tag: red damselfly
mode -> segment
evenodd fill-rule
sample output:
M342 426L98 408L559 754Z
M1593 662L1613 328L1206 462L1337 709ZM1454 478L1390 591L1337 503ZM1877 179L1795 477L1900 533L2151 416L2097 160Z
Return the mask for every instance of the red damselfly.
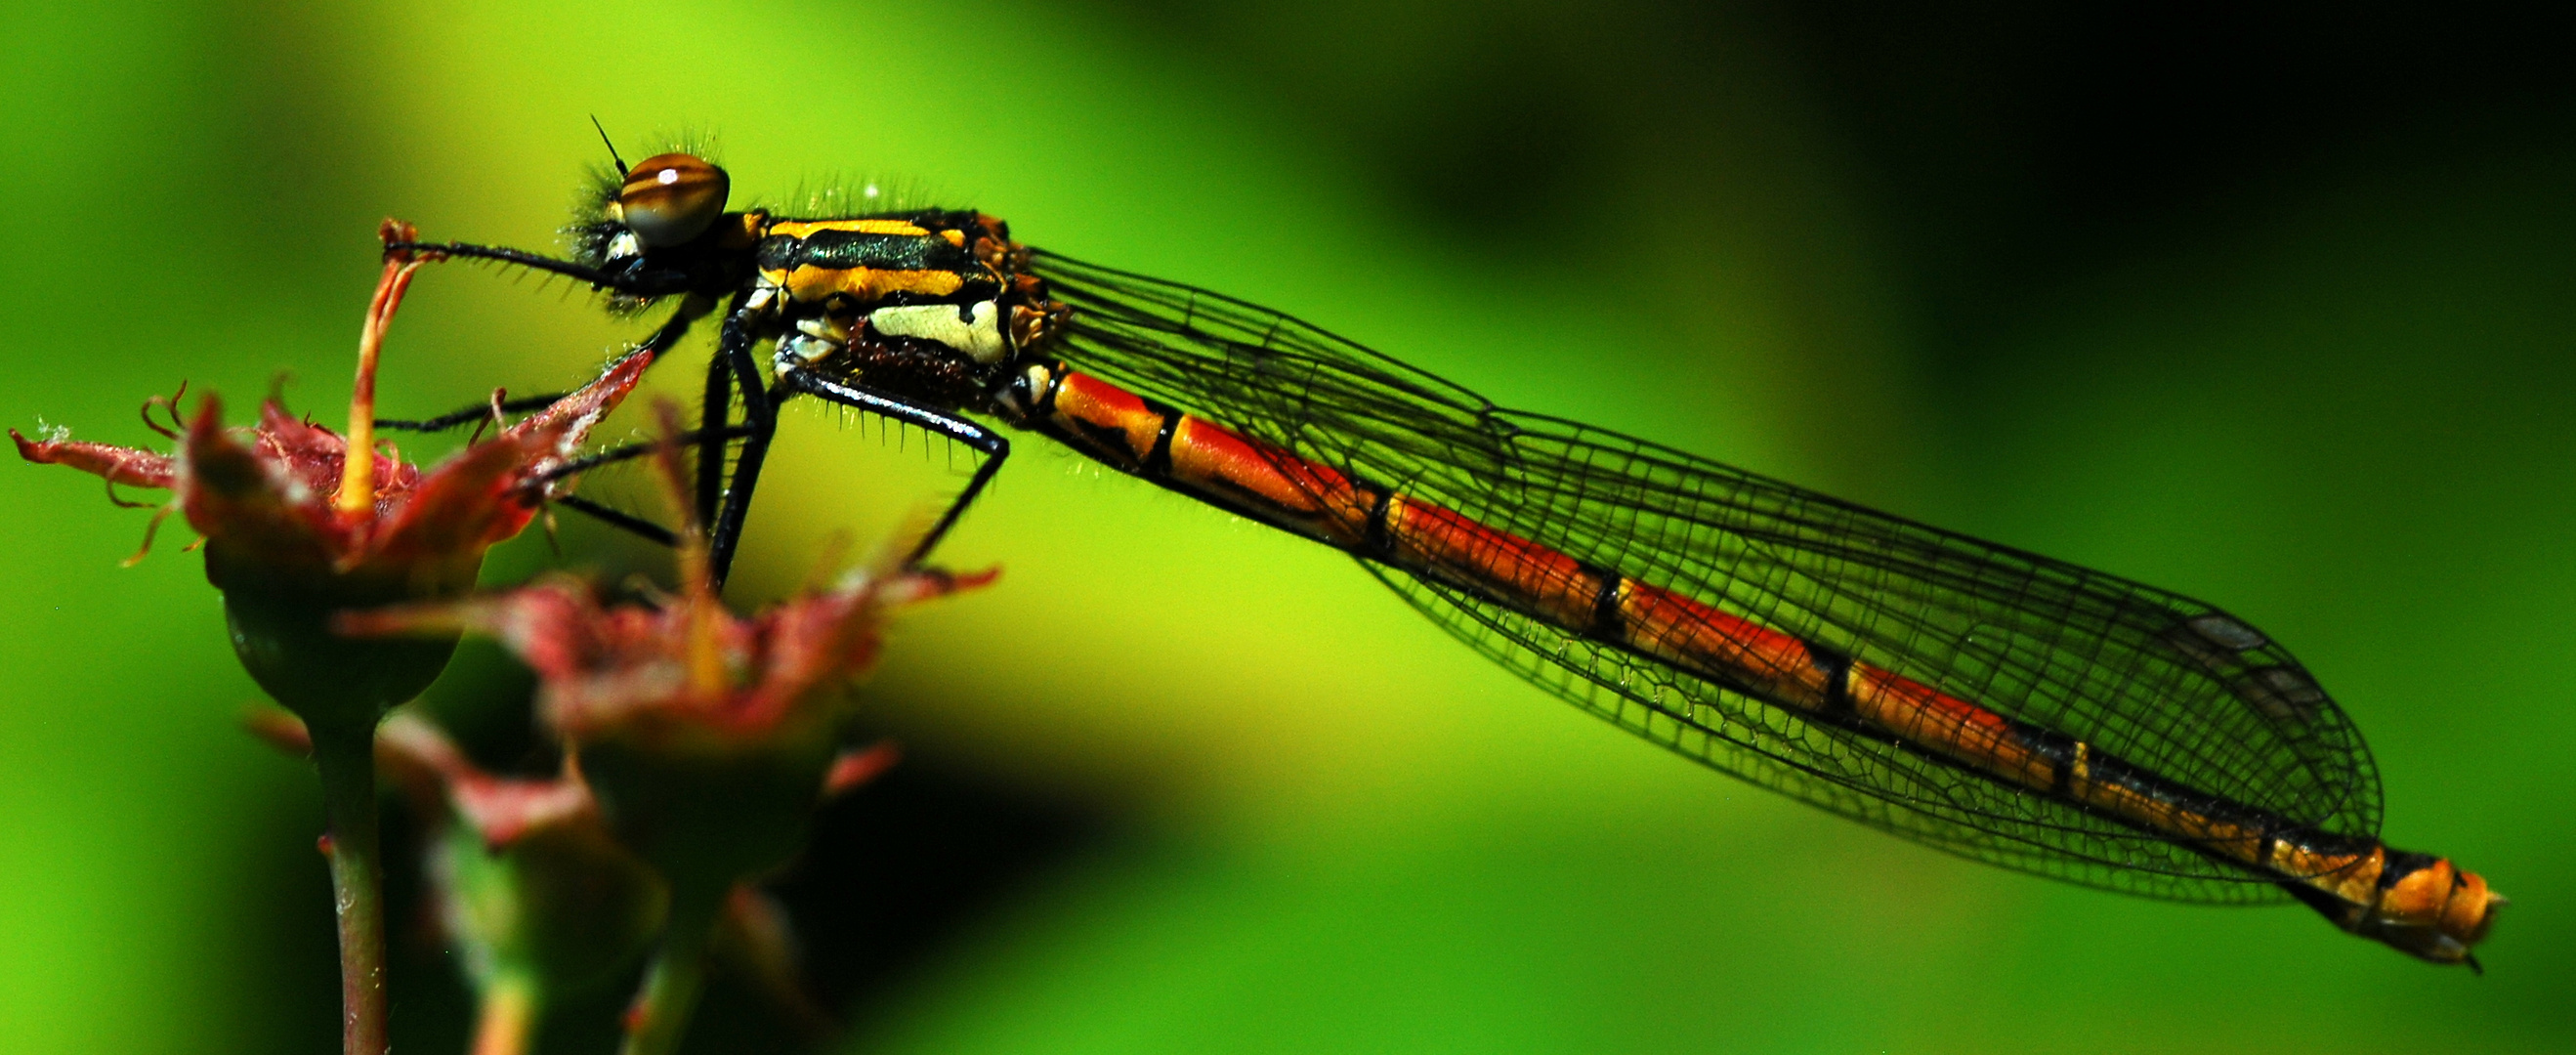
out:
M2099 887L2186 901L2238 903L2297 898L2347 930L2436 963L2467 963L2504 899L2447 860L2382 845L2379 777L2359 732L2302 665L2267 635L2218 608L2130 580L1888 515L1643 440L1550 416L1515 411L1293 317L1236 299L1023 246L991 215L931 208L797 219L760 209L727 212L728 175L698 157L673 152L609 173L572 229L573 259L472 244L402 246L515 264L585 281L627 311L677 302L637 354L662 355L699 319L721 316L707 380L697 496L719 577L732 558L783 400L805 395L935 431L985 456L912 557L926 555L1008 458L1008 441L967 414L1047 436L1120 471L1345 551L1443 628L1534 683L1645 738L1720 770L1922 843L1982 861ZM575 499L580 506L650 534L651 524ZM754 349L774 348L766 377Z

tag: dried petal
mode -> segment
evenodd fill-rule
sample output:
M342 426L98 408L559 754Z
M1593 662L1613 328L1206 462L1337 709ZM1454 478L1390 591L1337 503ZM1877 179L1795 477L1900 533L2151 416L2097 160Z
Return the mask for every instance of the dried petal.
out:
M989 582L992 572L962 578L924 571L848 578L836 588L795 598L746 620L727 614L703 586L657 604L605 607L578 582L558 577L495 596L343 616L341 628L356 634L479 631L500 639L541 675L540 715L571 746L614 831L684 888L717 889L782 864L802 842L806 820L829 788L849 786L891 760L886 754L847 762L836 782L836 742L847 715L844 687L874 664L885 616L892 608Z
M40 442L15 437L27 460L72 466L120 483L173 489L176 505L204 538L209 581L223 591L235 651L265 690L309 721L337 724L370 723L386 708L413 697L444 668L455 639L349 641L330 631L327 618L336 611L457 597L471 589L487 548L523 530L555 484L548 475L635 386L652 357L634 354L612 365L598 380L425 474L387 450L371 452L377 463L372 511L350 517L331 502L349 452L343 437L267 403L254 430L225 429L219 401L207 396L187 421L177 455L55 438Z
M823 793L826 798L837 798L873 781L900 761L901 755L899 747L891 741L882 741L868 747L850 749L835 757L825 776Z
M31 462L62 465L100 476L111 483L150 488L168 489L173 485L177 470L176 461L170 456L139 449L58 438L32 442L12 428L8 432L23 459Z

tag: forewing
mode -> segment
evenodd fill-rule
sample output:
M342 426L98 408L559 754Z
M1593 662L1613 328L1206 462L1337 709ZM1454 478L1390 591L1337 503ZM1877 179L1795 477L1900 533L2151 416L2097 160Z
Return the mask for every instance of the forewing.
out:
M1075 313L1067 355L1080 369L1346 473L1900 675L2020 721L2076 738L2172 782L2327 834L2375 836L2381 808L2376 774L2356 729L2292 656L2248 625L2202 603L2099 572L1911 522L1603 429L1497 408L1466 391L1295 319L1220 295L1041 253L1037 266ZM1721 770L1965 857L2090 884L2186 900L2250 901L2278 896L2256 877L2181 845L1881 736L1815 721L1754 693L1554 626L1468 590L1372 565L1372 570L1442 626L1530 680L1634 732Z

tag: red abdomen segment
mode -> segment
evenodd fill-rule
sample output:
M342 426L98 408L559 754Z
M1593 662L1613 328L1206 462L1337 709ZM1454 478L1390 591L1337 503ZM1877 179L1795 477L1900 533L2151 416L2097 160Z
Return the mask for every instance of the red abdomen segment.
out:
M1459 512L1420 502L1054 363L1028 424L1123 472L1545 621L1566 634L1605 643L1711 681L1823 725L1895 744L2033 794L2056 798L2273 881L2345 929L2435 962L2470 962L2469 947L2483 937L2502 898L2445 859L2388 849L2374 838L2319 835L2277 815L2180 785L2072 737L2009 716L1885 669L1481 523Z

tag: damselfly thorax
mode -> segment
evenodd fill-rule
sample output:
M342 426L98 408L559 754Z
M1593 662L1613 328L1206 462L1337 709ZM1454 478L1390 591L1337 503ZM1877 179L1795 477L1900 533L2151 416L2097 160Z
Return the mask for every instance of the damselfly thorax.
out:
M636 354L659 355L722 304L717 354L709 369L696 501L719 579L740 536L782 401L800 394L935 431L984 455L962 493L913 551L924 557L1008 458L1009 441L968 414L1047 436L1117 470L1345 551L1458 638L1580 707L1709 766L1939 849L2107 889L2202 902L2299 899L2345 929L2438 963L2469 963L2503 899L2450 861L2381 844L2378 774L2356 727L2305 668L2270 636L2214 606L2130 580L1895 517L1603 428L1497 407L1464 389L1295 318L1236 299L1021 246L1001 220L979 212L933 209L805 218L725 209L725 172L685 153L622 168L573 231L575 260L461 243L418 247L538 268L586 281L628 310L675 298L679 304ZM578 505L642 531L661 530L613 510Z
M1047 298L1045 281L1030 271L1030 250L1011 240L1005 221L979 212L927 209L828 219L787 219L762 210L723 214L723 171L689 155L666 153L633 166L601 219L576 230L577 254L607 274L627 276L650 289L676 279L693 295L740 298L736 311L755 340L774 343L775 374L810 373L910 394L950 409L1008 412L1002 392L1060 328L1070 309Z

